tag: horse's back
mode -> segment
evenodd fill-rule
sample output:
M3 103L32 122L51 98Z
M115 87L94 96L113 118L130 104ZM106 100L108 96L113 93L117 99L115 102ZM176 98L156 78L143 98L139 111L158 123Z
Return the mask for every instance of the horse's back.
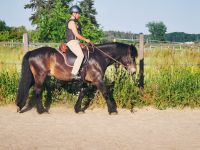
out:
M56 49L51 47L41 47L36 49L35 49L31 51L29 51L29 52L32 57L40 55L43 55L44 57L44 55L56 53Z

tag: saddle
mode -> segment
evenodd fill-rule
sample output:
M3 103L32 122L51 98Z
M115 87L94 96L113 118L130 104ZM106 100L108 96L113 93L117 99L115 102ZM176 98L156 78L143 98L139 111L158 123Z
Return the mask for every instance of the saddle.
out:
M65 43L61 43L59 47L60 54L61 52L62 54L65 58L64 58L66 65L70 66L74 66L73 65L77 57L76 56ZM81 67L81 69L83 65L86 64L89 58L89 51L86 45L85 45L81 43L80 46L83 52L84 56L84 57Z

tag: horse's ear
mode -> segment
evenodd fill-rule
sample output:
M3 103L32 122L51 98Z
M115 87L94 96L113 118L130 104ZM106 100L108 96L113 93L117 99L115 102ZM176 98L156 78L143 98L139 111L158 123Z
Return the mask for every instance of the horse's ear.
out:
M131 44L132 47L136 47L136 44L138 43L134 42L135 43Z
M138 57L138 54L135 44L131 44L130 46L131 56L136 57Z

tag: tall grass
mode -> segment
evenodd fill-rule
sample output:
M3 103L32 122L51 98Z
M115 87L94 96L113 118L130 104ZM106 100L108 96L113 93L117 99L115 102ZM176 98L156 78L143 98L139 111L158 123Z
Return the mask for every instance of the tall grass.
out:
M15 101L16 96L17 88L19 77L19 75L17 71L16 70L8 71L4 70L6 71L1 71L0 74L0 104L7 104Z
M145 86L144 90L140 90L137 85L138 85L139 75L131 76L121 67L117 69L113 66L109 67L107 71L106 70L105 81L111 97L116 100L118 107L127 108L131 109L135 106L143 106L150 105L160 109L164 109L168 107L200 107L200 66L199 68L200 60L200 53L193 50L186 50L179 52L171 50L167 50L161 51L159 49L151 51L145 51ZM46 106L49 103L55 104L62 103L69 105L71 107L76 101L78 93L78 83L74 84L65 82L58 81L52 77L47 79L44 85L43 102ZM15 99L19 78L19 66L2 64L0 66L0 104L13 103ZM23 52L21 48L12 49L0 47L0 54L1 62L10 61L10 60L20 63L23 56ZM93 100L93 106L106 106L105 101L99 91L97 91ZM29 101L34 103L31 90L30 93Z
M149 96L147 97L150 99L149 103L161 109L168 107L183 107L187 106L194 107L199 107L200 105L200 69L197 69L194 73L192 68L182 68L170 66L167 68L163 68L149 77L145 79L146 83L145 91ZM148 101L148 99L144 100Z
M145 68L145 91L147 99L144 100L160 109L168 107L182 107L186 106L195 107L199 107L200 103L200 66L199 68L200 62L200 53L194 50L175 51L171 50L160 51L158 48L157 50L146 52L146 58L145 64L147 64Z

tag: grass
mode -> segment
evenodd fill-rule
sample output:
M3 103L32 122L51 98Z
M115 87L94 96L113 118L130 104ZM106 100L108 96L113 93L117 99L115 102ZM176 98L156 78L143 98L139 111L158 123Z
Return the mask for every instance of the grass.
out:
M0 45L0 68L1 72L3 70L13 70L18 69L16 70L20 71L20 66L22 58L24 54L23 49L22 51L22 47L18 46L14 47L9 47Z
M193 49L187 49L187 47L182 51L176 51L169 49L161 50L157 48L153 50L145 52L145 86L144 90L141 90L137 87L139 76L129 76L127 72L121 67L117 70L111 65L106 72L105 80L111 96L116 100L118 107L131 109L136 106L140 107L150 105L160 109L164 109L170 107L177 107L181 108L186 107L199 107L200 105L200 53ZM1 62L0 67L0 104L13 103L15 99L19 77L20 65L6 64L6 62L16 62L20 64L23 56L23 51L21 47L11 48L0 46L0 58ZM60 82L52 78L46 81L44 86L43 99L49 99L53 105L54 104L64 103L71 107L73 106L77 98L77 92L72 92L77 88L70 83ZM105 101L99 91L97 91L93 100L93 107L106 107ZM34 102L30 91L30 101ZM47 105L46 101L42 102Z

